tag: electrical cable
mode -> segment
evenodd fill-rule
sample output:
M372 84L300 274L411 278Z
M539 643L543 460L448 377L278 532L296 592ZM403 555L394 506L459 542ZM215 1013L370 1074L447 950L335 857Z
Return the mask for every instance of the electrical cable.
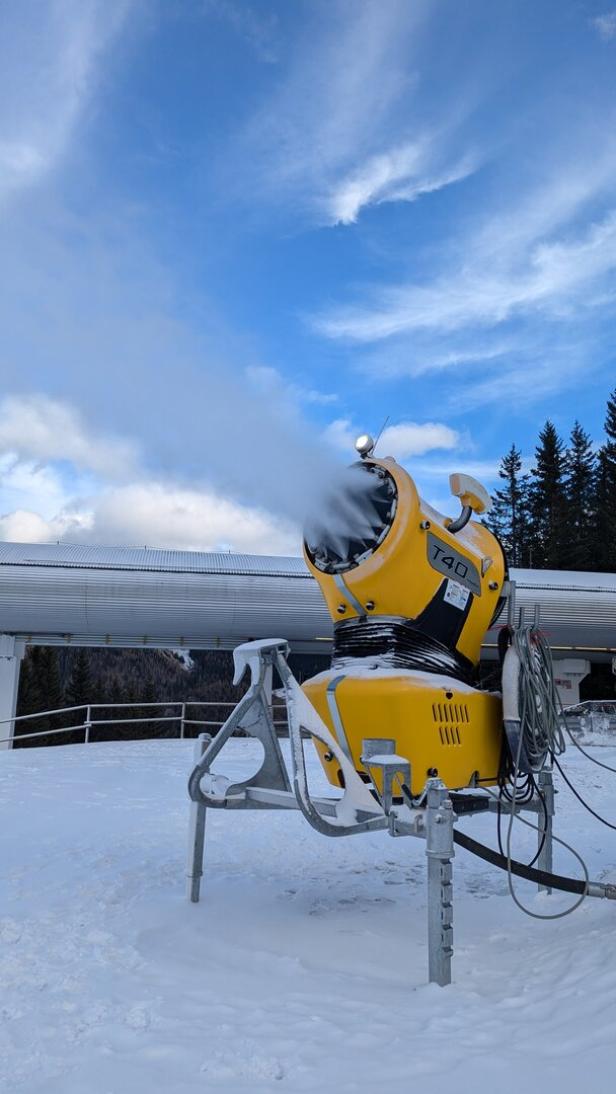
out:
M616 830L616 824L609 822L594 810L584 799L569 779L556 758L554 758L554 762L560 774L569 788L580 803L585 809L601 823L612 830Z
M511 645L519 660L519 704L521 729L524 737L524 752L530 769L535 772L541 770L549 754L560 755L565 751L566 743L562 726L560 701L555 687L551 649L537 625L522 625L510 629Z
M518 659L519 669L517 675L519 726L517 753L506 775L509 787L500 779L501 792L505 791L511 805L506 840L506 863L509 892L514 902L525 914L537 919L549 920L562 918L571 913L582 903L588 892L589 876L587 868L579 853L557 837L552 838L568 849L581 865L585 878L580 888L566 890L579 893L579 899L570 907L558 913L545 914L535 912L525 906L516 894L513 884L513 875L521 876L519 870L521 865L512 858L511 845L513 824L518 814L516 807L531 800L535 787L533 772L542 770L548 756L556 757L565 751L566 743L562 727L560 704L555 687L551 651L547 642L536 625L524 625L522 621L519 626L508 628L512 655ZM525 782L519 784L522 755L530 770L524 772ZM536 875L542 871L531 871Z
M528 826L541 833L541 837L538 848L530 862L525 865L528 867L532 867L538 859L543 849L547 835L548 821L548 814L545 796L533 778L534 787L542 806L544 821L543 827L540 830L538 825L534 825L522 817L518 815L517 819ZM501 820L502 816L502 800L500 792L498 796L492 793L488 787L486 789L488 793L497 803L497 839L499 851L501 856L505 857L505 853L502 842Z

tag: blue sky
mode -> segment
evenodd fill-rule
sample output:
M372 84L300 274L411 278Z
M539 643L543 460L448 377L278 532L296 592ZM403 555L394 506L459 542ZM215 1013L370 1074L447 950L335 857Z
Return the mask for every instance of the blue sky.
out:
M566 437L576 416L600 442L606 398L616 382L613 318L616 262L616 9L590 0L498 0L258 0L28 0L0 7L0 368L0 535L14 539L60 539L283 552L297 550L301 516L337 462L351 457L353 435L389 423L380 447L406 463L429 501L448 508L448 471L466 470L494 486L498 460L514 440L528 456L548 415Z

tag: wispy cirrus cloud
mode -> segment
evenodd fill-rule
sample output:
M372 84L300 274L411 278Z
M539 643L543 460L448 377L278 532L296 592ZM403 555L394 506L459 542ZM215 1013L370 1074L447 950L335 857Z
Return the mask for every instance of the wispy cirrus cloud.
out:
M333 223L350 224L356 222L361 210L367 206L400 201L412 202L423 195L440 190L451 184L465 179L476 170L477 162L470 154L448 167L437 165L438 158L443 156L442 151L435 150L433 141L408 142L372 156L348 175L334 184L326 200L326 207Z
M593 295L598 281L616 269L616 211L610 211L604 219L588 228L574 239L539 242L532 248L522 269L513 269L506 263L501 270L487 270L479 261L474 269L465 268L451 276L444 276L427 286L417 285L385 290L372 308L341 310L317 322L317 327L330 337L341 337L362 342L370 342L418 330L456 331L471 326L496 327L517 314L537 310L552 314L566 314L576 307L593 305L593 298L599 301L604 297Z
M57 0L47 5L26 0L21 4L3 6L1 15L0 52L0 200L39 180L55 166L66 150L71 137L89 99L97 74L97 62L123 24L133 4L132 0Z
M366 0L358 5L345 0L333 0L327 5L315 5L314 22L308 24L299 44L288 57L283 80L250 119L235 153L244 160L248 154L252 163L251 198L257 193L278 202L282 197L293 210L327 225L354 223L365 206L393 201L411 201L466 177L477 168L476 156L450 147L441 123L428 130L414 102L420 75L417 63L421 35L431 16L431 5L425 0L410 5L400 0ZM448 104L445 116L450 129L456 128L454 118L464 113L459 104Z
M447 395L458 411L504 399L508 394L522 402L538 399L574 383L577 375L589 369L600 323L613 313L616 291L616 154L610 118L604 120L594 148L578 133L576 163L560 155L547 158L540 177L525 180L521 193L474 217L458 234L444 241L424 276L401 283L368 287L350 303L334 306L311 318L314 329L328 338L364 347L358 365L365 374L416 377L457 365L457 382ZM498 369L484 370L493 361L500 361Z
M594 201L608 199L616 183L616 155L611 153L602 164L593 164L583 175L563 181L560 167L554 178L520 206L489 217L474 236L457 242L457 255L450 253L443 256L449 268L422 282L378 288L363 304L335 308L315 318L316 329L330 337L368 343L417 331L457 331L472 327L496 328L516 314L540 311L554 315L567 313L578 306L590 306L603 297L596 295L596 285L616 269L616 205L599 215Z

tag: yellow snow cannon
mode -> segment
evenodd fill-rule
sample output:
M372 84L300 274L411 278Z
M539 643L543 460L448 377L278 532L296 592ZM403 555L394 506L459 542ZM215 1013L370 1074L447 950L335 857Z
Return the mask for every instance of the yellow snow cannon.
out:
M355 444L361 459L352 465L305 529L304 550L307 564L320 586L334 624L332 668L303 683L305 693L365 782L372 779L369 757L393 752L411 763L411 794L421 794L428 778L439 776L450 790L497 783L503 742L502 697L475 686L483 637L502 608L506 561L496 537L472 516L486 511L492 503L484 487L466 474L451 474L449 486L463 508L453 520L423 502L409 473L391 457L375 459L372 438L363 435ZM332 785L344 785L344 778L335 756L321 742L314 740L325 772Z

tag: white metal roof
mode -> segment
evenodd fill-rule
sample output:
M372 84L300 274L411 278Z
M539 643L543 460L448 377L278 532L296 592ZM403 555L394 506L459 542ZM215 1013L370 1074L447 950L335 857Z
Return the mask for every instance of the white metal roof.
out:
M105 547L63 543L28 544L0 542L0 565L45 566L98 569L112 569L167 572L172 573L190 572L220 574L266 574L274 576L294 576L311 578L302 557L296 556L247 555L230 552L198 552L140 547Z
M594 592L606 593L612 595L616 594L616 574L574 571L540 570L519 568L511 570L511 577L518 586L536 589L551 589Z
M319 589L302 558L161 550L142 547L102 547L66 544L29 544L1 543L0 548L0 631L40 643L59 642L124 646L137 645L202 648L230 648L245 640L281 635L287 637L296 650L327 650L333 627ZM586 650L600 658L616 649L616 575L573 572L514 570L510 573L517 586L517 604L531 615L539 604L541 625L555 651ZM495 629L486 636L486 643L493 646L497 637Z

